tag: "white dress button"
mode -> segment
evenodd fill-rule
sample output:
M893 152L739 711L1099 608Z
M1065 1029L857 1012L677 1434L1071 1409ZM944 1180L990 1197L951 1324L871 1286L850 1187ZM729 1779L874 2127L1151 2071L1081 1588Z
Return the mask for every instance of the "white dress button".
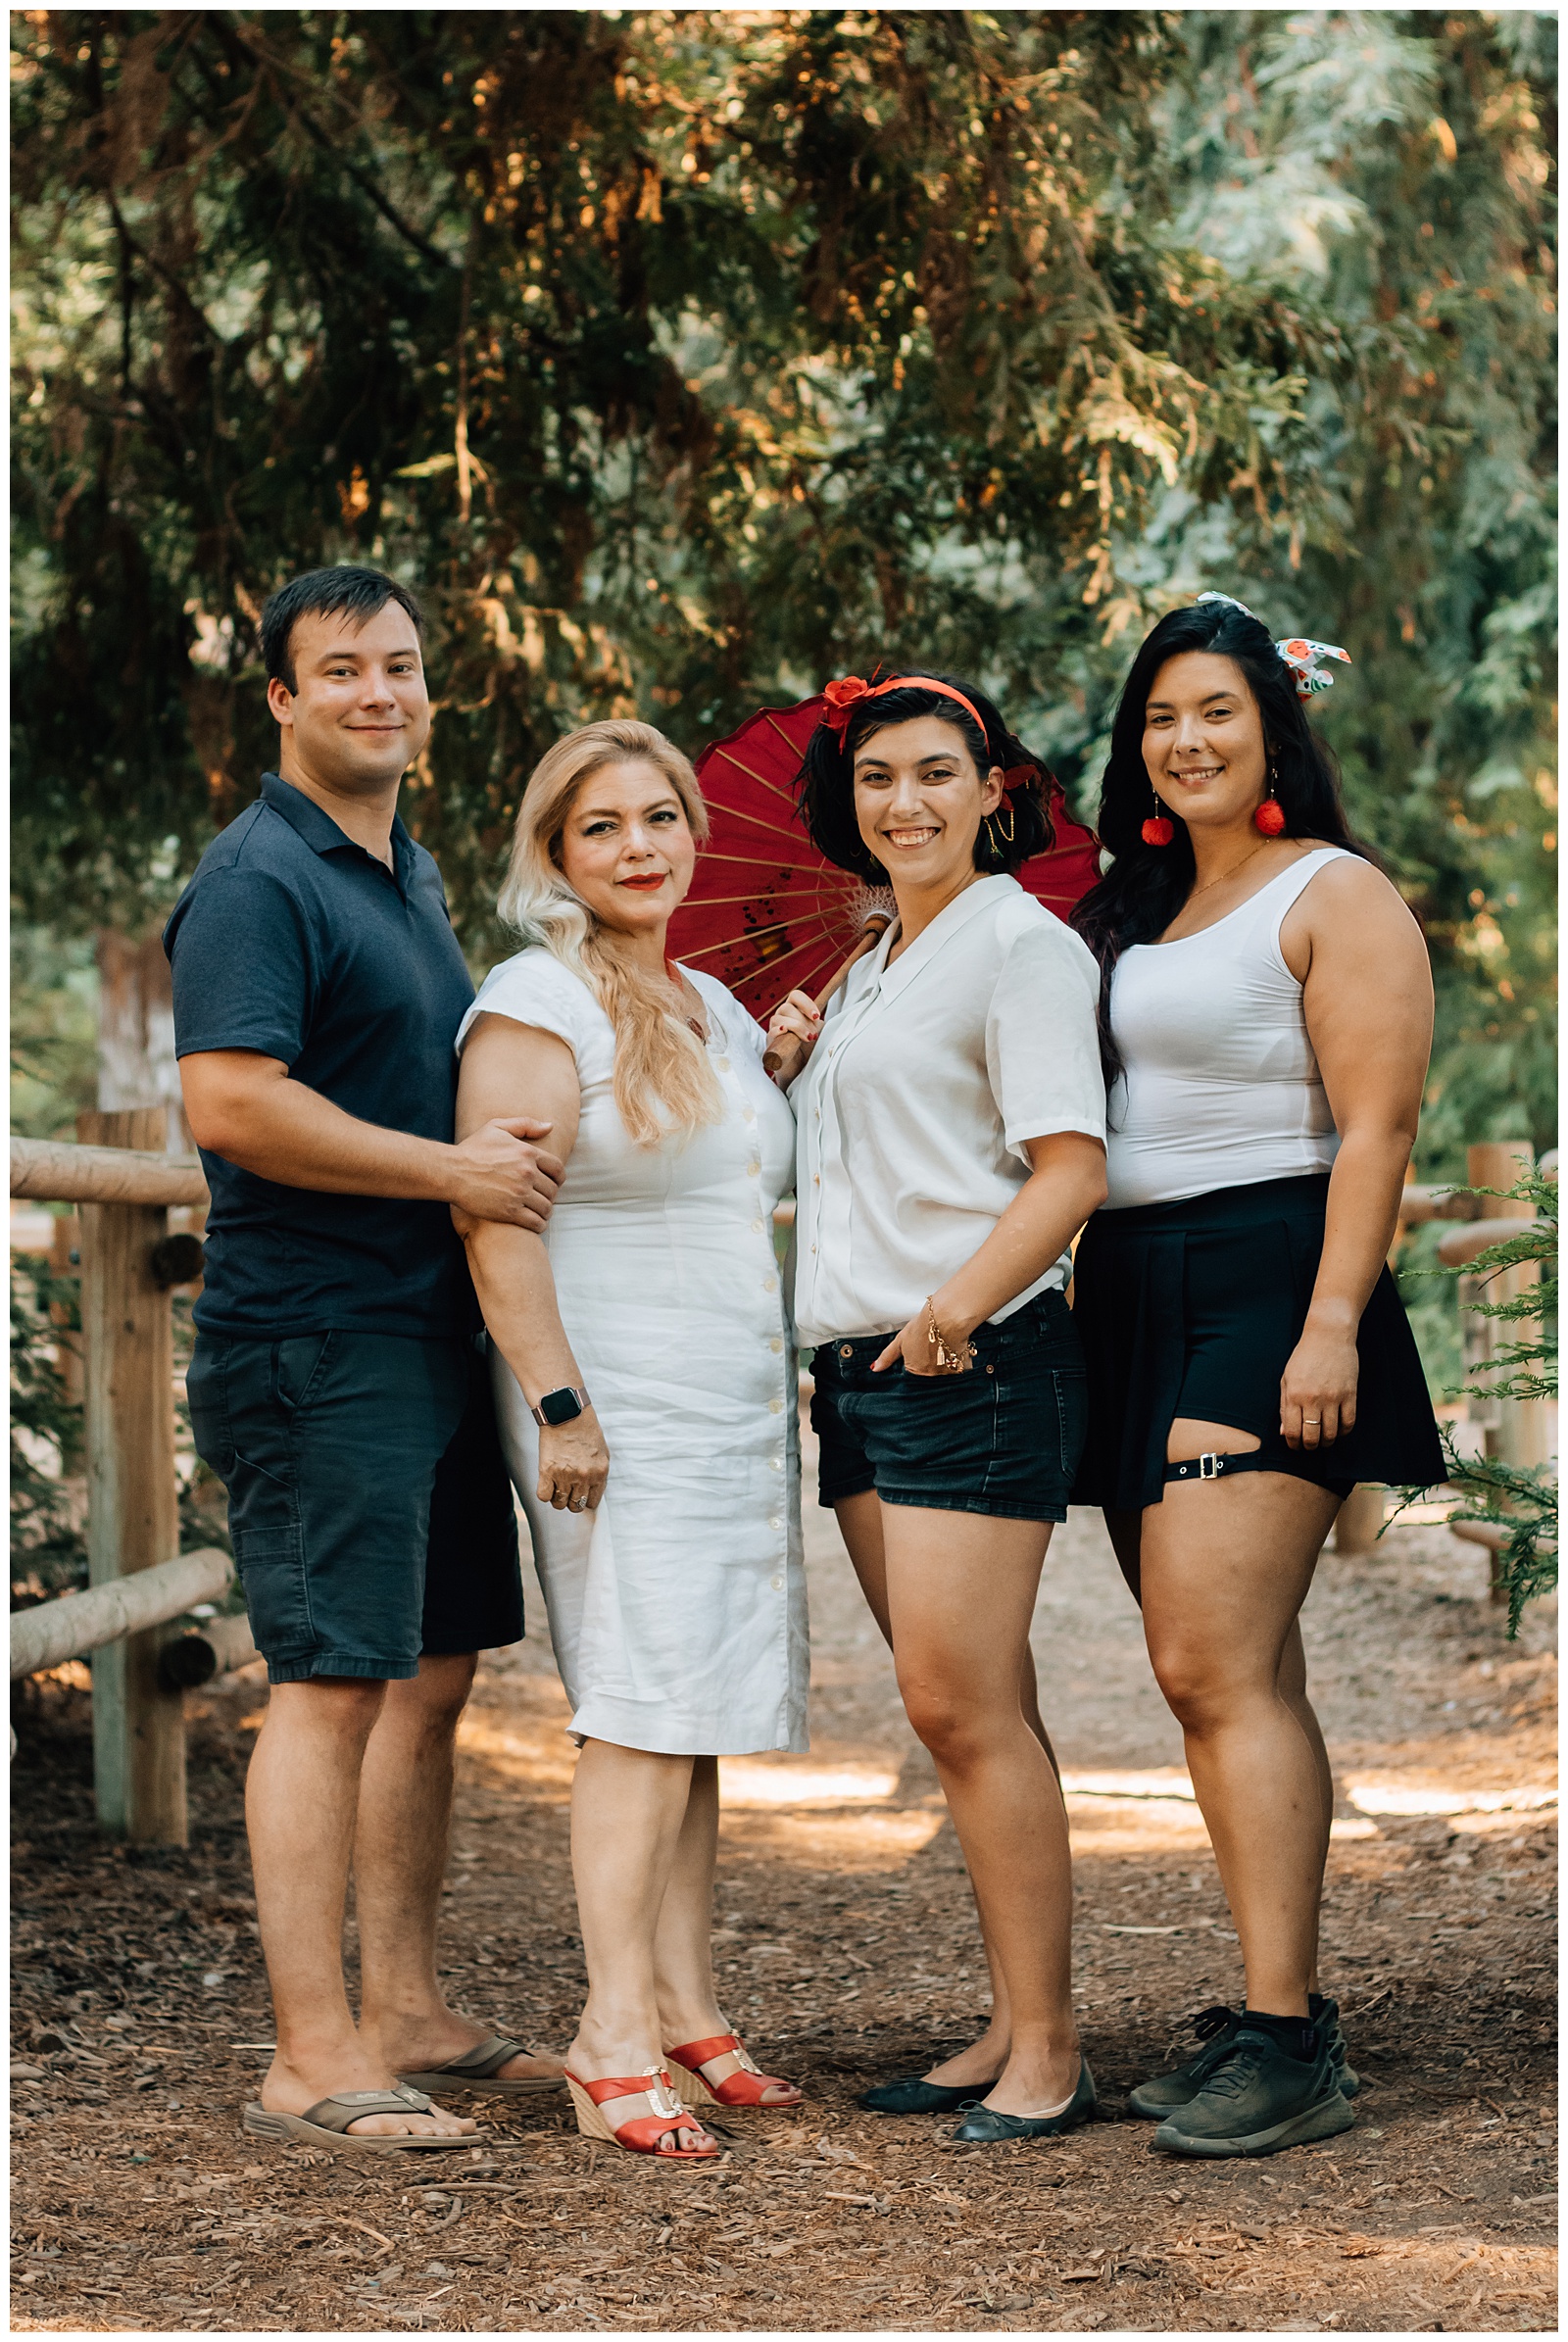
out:
M771 1589L775 1591L782 1590L785 1583L783 1576L775 1575L769 1581Z
M721 1057L715 1060L717 1071L726 1072L730 1070L730 1062L727 1057Z
M768 1346L771 1352L779 1355L784 1347L782 1338L775 1336L770 1339Z
M755 1218L751 1224L753 1233L760 1233L762 1229L763 1224L760 1218Z
M760 1167L760 1160L753 1158L747 1165L748 1175L755 1177L759 1175Z
M782 1413L784 1404L783 1400L779 1398L773 1398L768 1401L769 1412L776 1415Z
M778 1290L778 1281L776 1277L770 1276L764 1280L764 1293L773 1293Z
M768 1526L771 1531L778 1531L783 1525L781 1517L775 1515L768 1518Z
M775 1456L768 1459L769 1468L775 1471L783 1471L783 1459Z

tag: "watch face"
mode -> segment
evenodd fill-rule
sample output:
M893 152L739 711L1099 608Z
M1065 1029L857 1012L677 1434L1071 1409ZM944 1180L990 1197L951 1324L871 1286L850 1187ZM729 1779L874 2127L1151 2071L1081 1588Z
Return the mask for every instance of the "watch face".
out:
M542 1395L539 1410L548 1425L556 1426L573 1419L583 1411L576 1392L567 1387Z

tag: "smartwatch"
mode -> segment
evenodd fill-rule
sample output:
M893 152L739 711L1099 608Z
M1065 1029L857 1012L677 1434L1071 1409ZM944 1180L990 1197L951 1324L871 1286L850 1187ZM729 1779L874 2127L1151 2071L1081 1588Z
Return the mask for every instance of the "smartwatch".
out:
M543 1428L561 1426L576 1418L585 1410L589 1402L586 1390L567 1386L546 1392L530 1410L535 1421Z

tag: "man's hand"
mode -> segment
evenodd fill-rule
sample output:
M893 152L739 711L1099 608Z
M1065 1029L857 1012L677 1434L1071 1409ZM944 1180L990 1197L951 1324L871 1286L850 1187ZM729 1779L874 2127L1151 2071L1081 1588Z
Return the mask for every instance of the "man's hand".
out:
M515 1225L535 1234L543 1233L564 1171L562 1160L536 1144L549 1135L553 1124L522 1117L488 1120L455 1147L450 1198L455 1223L462 1234L474 1219Z

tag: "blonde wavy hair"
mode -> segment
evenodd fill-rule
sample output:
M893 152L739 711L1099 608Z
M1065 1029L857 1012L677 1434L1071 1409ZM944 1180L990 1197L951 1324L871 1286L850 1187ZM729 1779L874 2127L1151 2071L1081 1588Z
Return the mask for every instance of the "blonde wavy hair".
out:
M581 788L606 765L638 758L652 764L668 780L699 845L709 836L709 818L692 765L658 729L639 721L612 719L585 725L552 745L533 771L518 808L510 864L498 901L499 915L525 945L542 946L591 988L613 1027L616 1045L612 1097L632 1141L654 1147L672 1135L690 1136L722 1118L722 1099L705 1050L666 990L621 958L596 918L566 881L559 857L564 826Z

